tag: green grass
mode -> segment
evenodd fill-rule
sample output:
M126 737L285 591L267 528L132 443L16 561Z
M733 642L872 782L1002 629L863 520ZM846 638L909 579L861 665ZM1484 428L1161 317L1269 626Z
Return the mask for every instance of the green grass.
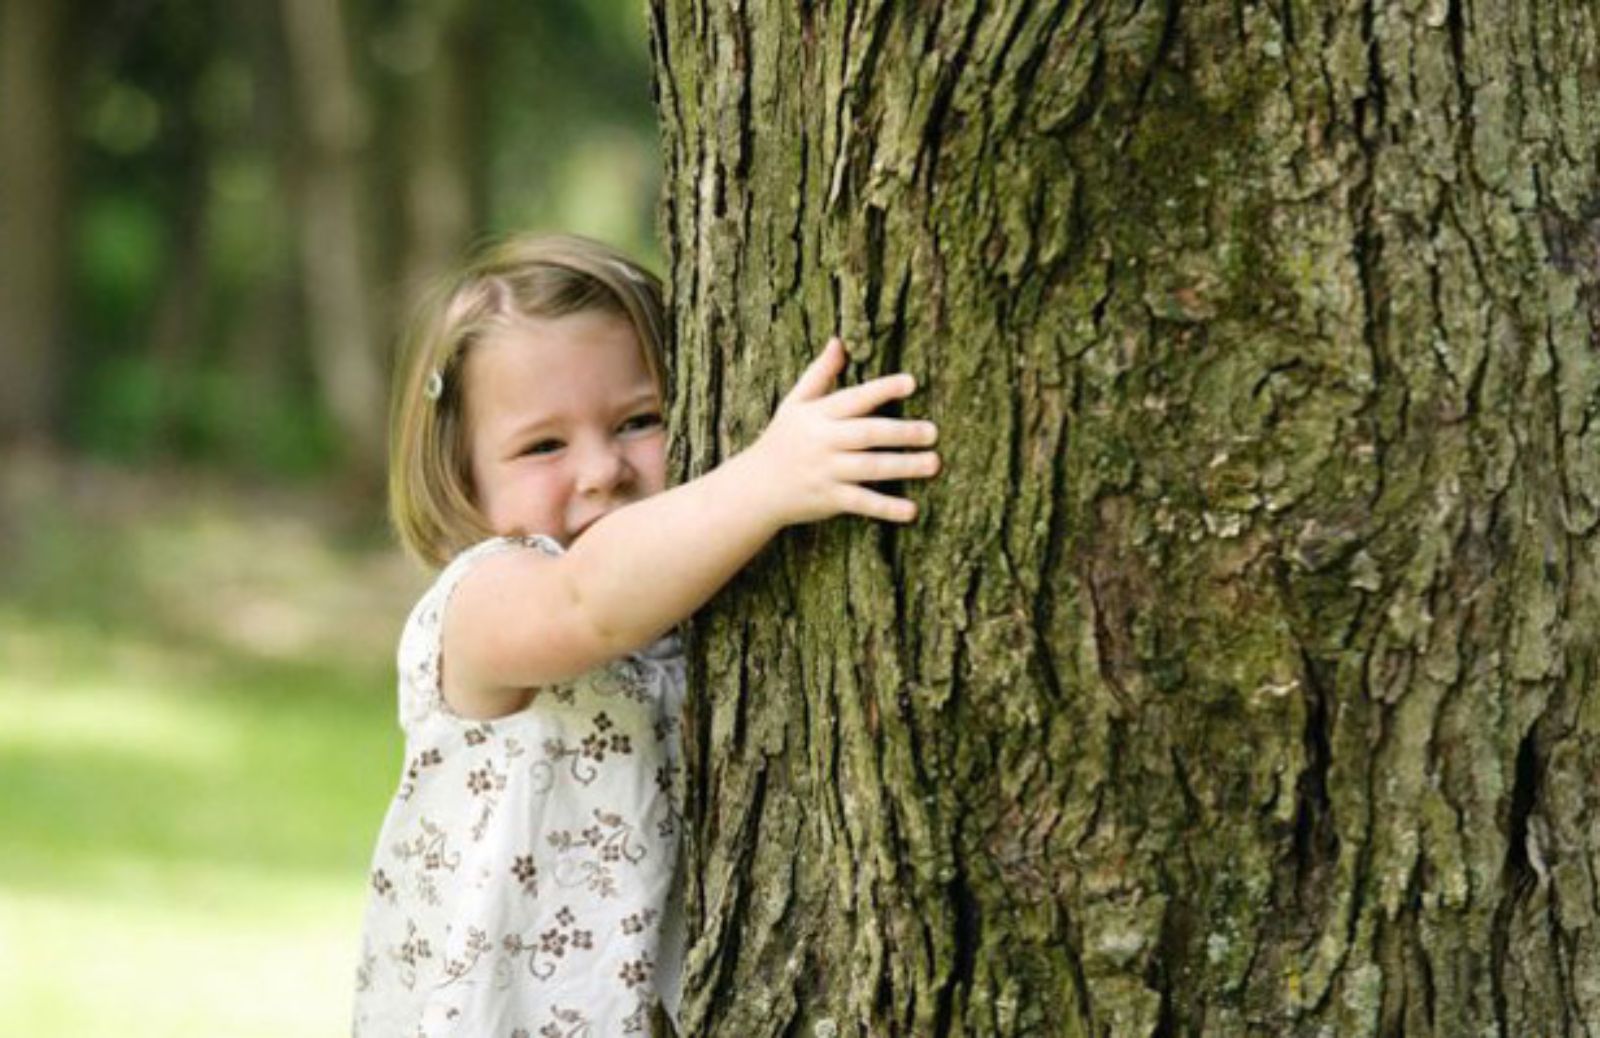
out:
M351 536L347 523L296 496L280 499L103 473L98 493L80 494L83 472L52 466L26 496L15 492L16 471L7 471L0 540L8 566L0 581L0 993L0 1030L7 1034L157 1037L346 1034L368 859L401 763L392 678L393 637L421 577L399 564L376 536Z

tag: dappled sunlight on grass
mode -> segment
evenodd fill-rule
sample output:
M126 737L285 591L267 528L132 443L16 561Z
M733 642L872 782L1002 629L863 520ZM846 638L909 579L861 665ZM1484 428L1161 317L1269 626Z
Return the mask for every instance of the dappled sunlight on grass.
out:
M186 495L120 473L101 485L79 473L34 474L30 494L0 497L0 534L10 566L0 576L0 879L0 1013L8 1033L62 1036L314 1035L346 1033L367 861L401 764L392 671L393 640L421 576L400 563L379 534L353 533L313 499L229 496L222 485Z
M105 861L106 889L59 892L0 887L0 966L7 980L0 988L0 1020L8 1021L8 1033L36 1035L231 1036L329 1035L346 1033L353 968L351 934L359 931L360 891L335 878L313 883L298 875L286 881L269 871L221 868L213 864L191 869L169 866L154 870L146 860Z
M166 764L196 769L224 764L235 732L180 697L139 686L138 680L113 670L78 675L74 681L16 669L0 676L0 746L9 752L45 751L75 754L104 752L158 760Z

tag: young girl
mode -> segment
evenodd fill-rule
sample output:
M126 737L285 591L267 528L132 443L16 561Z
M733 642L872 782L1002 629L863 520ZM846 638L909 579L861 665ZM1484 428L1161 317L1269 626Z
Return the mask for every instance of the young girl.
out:
M487 253L423 309L397 377L392 426L391 511L405 548L440 573L405 623L398 654L400 718L406 737L406 766L374 854L355 1007L357 1038L532 1038L647 1033L658 1001L675 1020L684 925L671 884L681 816L678 732L685 669L673 631L785 526L848 513L902 523L916 518L915 505L862 484L934 476L939 458L929 448L937 436L932 422L869 415L915 388L911 376L899 373L833 392L847 355L834 338L800 377L757 442L700 479L666 489L662 299L656 278L603 245L574 237L515 239Z

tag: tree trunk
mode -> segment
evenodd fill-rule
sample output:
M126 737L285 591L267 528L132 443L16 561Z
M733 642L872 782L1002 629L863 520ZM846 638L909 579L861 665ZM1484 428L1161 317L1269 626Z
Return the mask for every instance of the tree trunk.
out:
M400 100L396 113L402 126L394 159L402 178L404 225L398 281L408 299L453 267L470 243L473 227L483 226L482 177L477 173L487 165L480 117L485 59L483 40L485 13L481 7L458 0L434 0L412 6L404 14L404 32L417 56L398 74Z
M699 618L691 656L688 1035L1588 1035L1600 1017L1600 842L1600 600L1600 429L1591 428L1600 377L1600 12L1590 2L1482 0L1076 3L651 1L667 186L661 212L676 323L673 389L680 475L698 474L752 441L804 362L835 329L852 345L852 381L903 367L925 384L906 409L940 421L946 475L913 493L926 512L911 529L842 520L786 534Z
M344 4L317 0L280 0L288 60L303 133L304 160L296 176L298 235L314 366L322 393L355 473L375 483L384 460L385 394L369 252L369 223L361 203L365 193L363 158L367 150L371 122L349 58Z
M66 258L66 239L73 80L77 67L66 58L71 6L61 0L0 0L0 439L53 439L60 410Z
M229 376L252 392L238 403L245 411L246 428L281 419L284 403L303 381L311 360L303 332L306 323L292 264L283 263L279 249L292 246L296 232L292 222L282 223L254 259L235 320L230 320L226 348ZM289 185L296 180L292 150L284 147L295 125L287 40L281 21L281 10L273 5L244 4L236 9L232 26L235 49L256 85L245 123L237 131L237 148L244 154L279 157L262 198L269 211L282 213L289 205Z

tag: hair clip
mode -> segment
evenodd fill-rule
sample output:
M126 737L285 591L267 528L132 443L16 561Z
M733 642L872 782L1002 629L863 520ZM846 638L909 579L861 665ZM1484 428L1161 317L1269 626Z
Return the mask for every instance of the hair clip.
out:
M430 373L423 391L429 400L438 401L442 396L444 385L442 374L437 368Z
M611 263L615 267L629 279L641 284L648 284L647 279L630 265L624 262L612 259Z

